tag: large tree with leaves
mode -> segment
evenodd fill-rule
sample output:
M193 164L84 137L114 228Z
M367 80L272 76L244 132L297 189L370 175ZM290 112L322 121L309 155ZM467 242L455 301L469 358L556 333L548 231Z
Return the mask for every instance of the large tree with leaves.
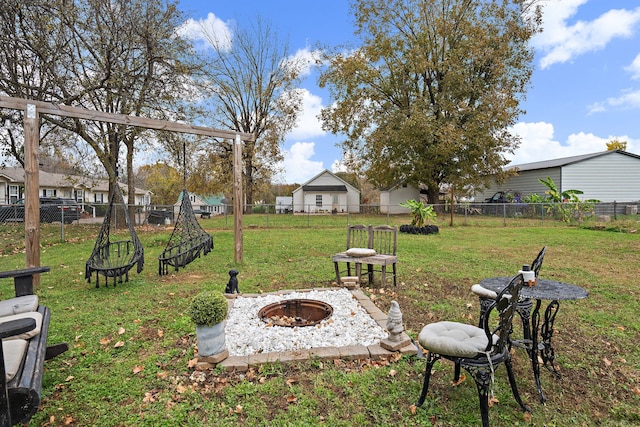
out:
M16 0L5 0L0 16L2 28L7 30L0 37L1 53L4 59L0 82L0 92L13 96L58 103L106 112L166 119L184 119L189 109L182 99L194 97L189 92L189 77L199 69L193 60L191 43L176 34L176 28L183 23L184 17L172 0L53 0L46 2L27 2ZM142 129L85 120L45 116L43 126L62 129L75 134L91 147L114 185L116 178L116 164L120 158L126 158L129 204L134 202L133 156L145 134ZM121 154L121 146L126 147L126 152Z
M280 146L286 133L294 126L301 107L301 94L297 87L304 63L290 57L287 43L283 42L269 24L258 19L255 24L247 29L234 28L231 37L217 33L211 28L202 28L211 46L208 76L210 83L210 99L212 103L213 127L254 134L255 142L245 142L242 148L243 177L245 190L245 205L248 213L256 195L267 189L282 157ZM215 178L209 192L214 193L226 190L231 187L233 175L232 141L218 141L201 159L199 170L208 170Z
M487 176L498 173L507 162L504 155L517 147L520 139L508 130L522 112L519 105L525 94L532 72L532 52L528 43L539 27L539 11L534 0L356 0L352 5L357 35L361 40L361 46L355 49L337 48L327 56L328 66L319 79L320 85L329 89L334 102L321 113L324 129L347 137L343 144L345 151L357 154L373 183L385 186L401 181L416 185L427 185L429 203L437 203L441 183L455 186L482 185Z

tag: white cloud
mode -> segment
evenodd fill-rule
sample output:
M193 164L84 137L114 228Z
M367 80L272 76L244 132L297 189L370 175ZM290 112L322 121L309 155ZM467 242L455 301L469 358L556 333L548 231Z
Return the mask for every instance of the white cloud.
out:
M581 132L569 135L566 141L561 142L554 139L554 129L552 124L543 122L531 123L519 122L511 129L522 138L522 143L513 155L506 155L513 165L528 163L599 152L607 150L606 143L614 139L627 142L627 151L633 153L640 153L640 140L634 140L625 135L611 135L603 137L588 133Z
M297 183L301 184L307 181L312 177L324 170L322 161L316 161L310 160L315 154L315 143L311 142L295 142L289 150L283 150L283 154L284 158L282 166L284 173L284 177L278 177L285 180L284 182L290 184Z
M187 20L182 26L177 29L178 34L195 42L197 48L205 50L210 47L212 42L216 44L219 49L224 50L229 50L231 46L233 35L230 22L225 22L218 18L213 13L209 13L206 19L197 20L191 19Z
M342 172L349 172L349 169L341 158L341 160L335 159L331 166L331 170L333 173Z
M313 70L318 67L321 61L321 52L318 50L311 50L307 47L303 48L305 49L300 49L293 55L288 58L287 62L295 65L299 67L300 77L303 78L310 76Z
M591 114L606 111L609 109L627 110L629 109L640 108L640 90L633 91L629 90L618 97L611 97L602 102L597 102L588 106L589 114Z
M306 139L325 135L327 133L322 130L321 123L318 117L320 111L323 107L322 100L319 96L313 94L306 89L300 89L303 95L302 106L302 110L295 126L289 133L286 138L295 140Z
M634 59L631 64L627 67L625 67L625 70L629 72L632 76L633 79L640 79L640 54L638 54Z
M579 7L585 4L588 0L550 0L544 4L543 15L543 32L535 37L532 41L532 45L543 54L540 63L541 68L545 69L556 63L563 63L571 60L585 53L602 49L612 40L616 38L632 36L640 20L640 7L633 10L619 9L611 9L592 21L580 21L568 26L567 21L576 14Z

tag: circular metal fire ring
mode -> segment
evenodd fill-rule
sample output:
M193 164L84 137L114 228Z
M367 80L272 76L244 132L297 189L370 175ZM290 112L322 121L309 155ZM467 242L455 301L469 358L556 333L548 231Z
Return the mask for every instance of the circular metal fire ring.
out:
M258 313L259 317L265 322L277 326L293 327L306 326L313 326L330 317L333 313L333 306L322 301L306 299L291 299L275 303L270 304L260 309Z

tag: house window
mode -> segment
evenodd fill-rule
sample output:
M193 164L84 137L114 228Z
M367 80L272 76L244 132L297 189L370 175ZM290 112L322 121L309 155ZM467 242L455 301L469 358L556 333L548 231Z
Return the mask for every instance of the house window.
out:
M143 196L144 204L145 206L150 205L150 195L146 194Z
M75 200L79 203L83 203L84 201L84 191L82 190L75 190Z
M12 204L16 203L19 198L19 186L15 185L9 185L8 187L9 199L9 203Z
M193 203L197 200L196 199L195 195L191 195L190 193L189 197L191 202Z
M54 189L43 189L43 197L56 197L56 190Z
M323 205L323 196L320 194L318 194L314 197L316 197L316 206L318 207L322 207Z
M97 203L103 203L104 201L103 193L94 193L94 202Z

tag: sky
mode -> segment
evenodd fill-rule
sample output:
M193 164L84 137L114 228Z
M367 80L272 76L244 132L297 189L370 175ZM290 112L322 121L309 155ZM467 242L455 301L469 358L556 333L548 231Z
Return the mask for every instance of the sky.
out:
M627 151L640 155L640 3L636 0L544 0L543 32L534 38L532 45L535 51L534 68L531 85L521 106L525 111L513 129L523 140L516 153L506 155L513 165L603 151L608 141L615 139L627 142ZM358 42L353 33L353 19L349 12L349 0L310 1L306 0L180 0L180 7L191 19L185 23L184 29L191 29L193 35L200 24L211 25L217 31L229 33L234 25L248 27L259 18L270 23L282 38L287 38L291 55L308 57L319 44L332 46ZM277 182L303 184L325 169L339 172L342 151L338 145L342 136L323 132L317 115L330 101L327 91L317 86L318 69L309 69L302 83L304 94L303 111L296 126L286 137L282 147L284 156L283 171Z

